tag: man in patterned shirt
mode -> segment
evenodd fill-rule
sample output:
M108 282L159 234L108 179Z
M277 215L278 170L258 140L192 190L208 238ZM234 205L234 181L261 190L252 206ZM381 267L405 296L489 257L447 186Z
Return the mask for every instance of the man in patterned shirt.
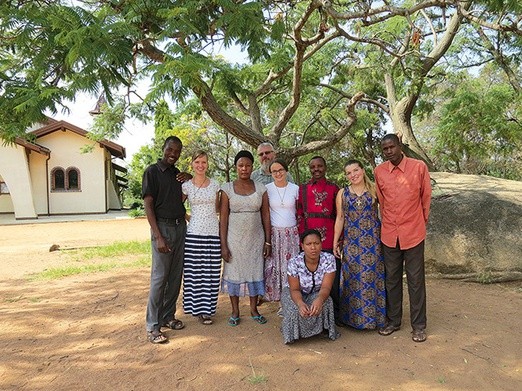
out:
M327 180L325 176L327 168L326 162L324 158L320 156L314 156L309 163L309 167L312 178L306 183L300 186L297 210L298 229L300 234L309 229L316 229L321 233L322 245L322 250L333 254L334 245L333 242L334 226L336 217L336 207L335 200L339 187L335 184ZM340 260L337 258L337 270L335 280L331 292L331 296L334 303L334 312L337 321L339 306L339 289L340 267Z

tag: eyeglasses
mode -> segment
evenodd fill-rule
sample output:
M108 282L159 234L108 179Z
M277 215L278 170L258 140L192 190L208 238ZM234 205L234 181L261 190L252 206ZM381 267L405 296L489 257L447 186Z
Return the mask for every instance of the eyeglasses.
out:
M267 155L272 153L275 151L264 151L266 152L262 152L258 153L258 156L261 157L265 155Z
M277 170L273 170L272 169L271 174L277 174L282 173L286 171L283 167L282 169Z

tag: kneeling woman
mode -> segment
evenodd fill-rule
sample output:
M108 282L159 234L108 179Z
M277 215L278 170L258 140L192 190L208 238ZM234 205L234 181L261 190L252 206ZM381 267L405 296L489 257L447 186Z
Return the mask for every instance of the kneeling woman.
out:
M325 331L332 341L340 336L335 326L333 304L330 294L336 272L336 263L333 255L322 251L321 236L317 230L312 229L304 232L300 237L302 252L290 260L287 268L289 288L284 288L281 300L283 311L282 331L284 343L291 343L298 339L317 335Z

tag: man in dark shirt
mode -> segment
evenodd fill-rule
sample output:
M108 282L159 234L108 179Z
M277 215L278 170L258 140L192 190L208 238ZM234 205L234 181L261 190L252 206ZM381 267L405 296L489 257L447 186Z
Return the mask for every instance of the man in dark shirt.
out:
M183 266L184 240L186 231L185 210L182 200L181 182L187 178L187 174L182 173L174 166L180 156L182 149L182 142L178 137L170 136L164 142L162 159L145 170L142 183L142 193L146 216L151 228L152 254L151 280L146 319L146 325L149 341L153 343L164 343L169 339L160 331L161 327L166 327L176 330L184 328L183 322L175 318L176 304L180 291Z

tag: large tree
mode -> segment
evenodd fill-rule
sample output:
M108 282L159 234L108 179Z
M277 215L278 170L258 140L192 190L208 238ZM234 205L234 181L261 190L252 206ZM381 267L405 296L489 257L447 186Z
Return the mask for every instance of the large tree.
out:
M411 120L422 93L441 78L451 64L444 56L465 60L451 50L460 34L480 36L484 45L492 30L498 36L521 37L521 7L517 1L485 0L407 0L298 1L184 0L23 1L7 0L0 4L0 135L7 140L19 135L47 111L54 112L80 92L104 93L109 106L119 102L113 95L125 89L124 109L131 107L129 96L136 93L136 84L144 78L151 78L151 89L143 99L142 112L153 110L157 102L167 97L177 102L195 96L202 108L218 126L252 146L269 139L289 159L334 146L355 129L354 125L363 111L368 119L378 109L367 129L377 128L387 114L411 152L430 162L416 139ZM241 48L249 57L240 63L226 61L218 52L229 47ZM503 47L494 45L491 54L501 60ZM499 43L514 44L506 38ZM513 51L520 53L517 41Z

